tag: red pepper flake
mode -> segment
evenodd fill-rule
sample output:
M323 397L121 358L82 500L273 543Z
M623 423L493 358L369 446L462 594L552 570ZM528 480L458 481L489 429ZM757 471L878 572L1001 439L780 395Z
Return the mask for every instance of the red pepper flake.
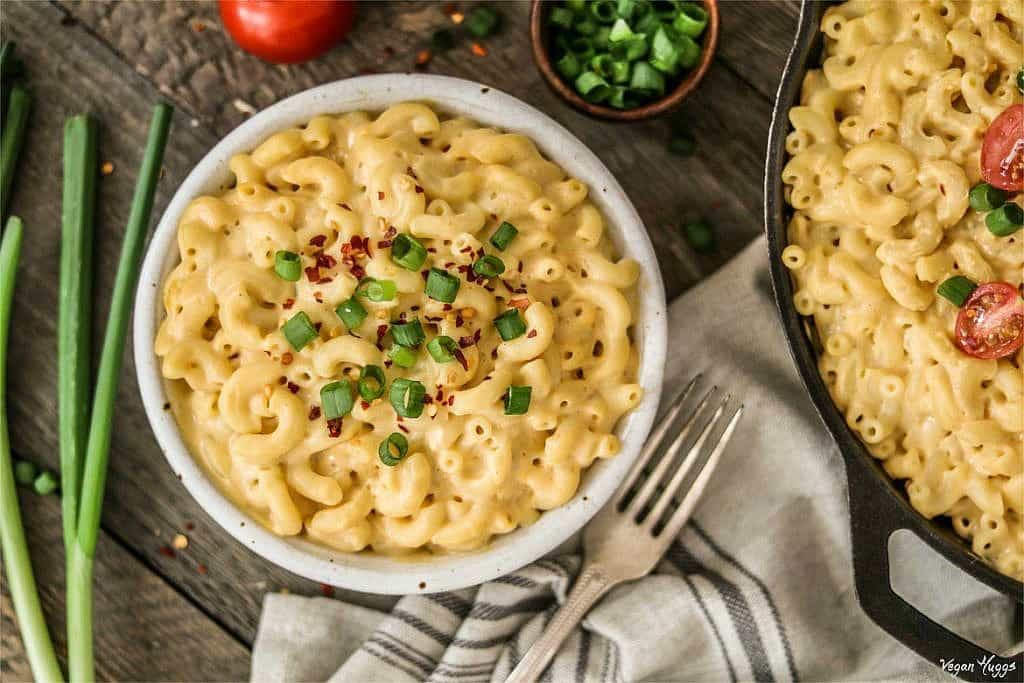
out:
M537 330L533 329L532 331L531 329L527 335L528 338L535 338L538 334Z
M378 340L382 338L386 335L388 328L388 324L382 324L377 326L376 332Z
M478 343L480 341L482 334L482 330L478 329L473 333L473 337L474 343Z
M427 249L428 253L436 253L437 251L437 249L433 247L428 247Z
M362 249L364 241L360 235L353 235L350 241L351 244L354 249Z
M422 67L427 65L430 61L432 57L431 50L424 49L419 51L416 57L415 64L418 67Z
M343 255L347 257L351 254L353 249L351 244L346 243L341 246L341 250L340 250Z
M315 329L319 334L322 326L322 322L317 322L313 324Z
M460 348L468 348L474 344L474 340L472 336L467 335L459 338L458 343Z
M378 191L377 196L379 201L380 200L384 200L385 198L385 193L382 191Z
M318 282L321 276L318 267L314 266L306 267L304 271L308 280L311 282Z
M443 401L443 389L439 387L436 393L435 398L436 401L441 402Z
M406 433L409 433L409 429L403 425L401 424L399 424L397 425L399 429Z
M454 404L455 400L455 395L453 394L449 396L447 400L447 404L450 406Z
M327 420L327 425L329 436L332 438L336 438L340 436L344 419L339 417L333 419Z
M420 306L418 305L414 305L410 307L410 310L413 312L419 311L420 310Z
M418 180L418 177L412 167L411 166L406 168L406 174L413 178Z
M463 353L461 349L456 349L453 355L459 363L463 368L464 370L468 371L468 361ZM461 345L461 339L460 342Z
M363 277L365 277L366 273L365 269L361 266L357 264L351 266L350 271L353 276L358 280L362 280Z
M207 565L199 563L196 568L198 573L204 575L208 574L208 570Z
M428 270L425 270L421 271L421 276L424 281L428 280L429 275L429 271Z
M509 300L508 305L511 307L516 308L522 311L526 310L530 304L529 300L525 298L517 298Z
M316 405L311 405L308 416L309 421L315 421L321 417L321 410L320 406Z
M524 265L522 261L521 260L518 264L517 269L520 274L521 272L522 274Z
M457 271L461 273L466 273L470 270L468 265L460 265L457 267ZM446 264L446 266L450 268L452 264Z
M294 355L290 352L286 352L282 354L281 361L283 365L288 365L292 363L294 359Z
M491 358L493 359L497 359L498 355L497 347L491 350Z
M290 381L287 383L287 387L290 392L296 395L300 389L299 385Z
M323 303L322 294L320 291L316 291L315 293L314 291L314 299L319 303Z
M371 406L370 402L363 400L360 404L362 409L364 410L368 410Z
M334 281L332 277L322 277L318 282L318 284L328 284Z
M424 190L421 186L417 185L415 187L415 192L418 194L423 194Z
M443 310L446 311L451 311L453 308L452 304L446 303L443 306Z
M278 384L283 386L287 384L288 380L286 376L280 376L278 380Z
M295 302L296 301L292 298L287 298L284 303L283 301L282 307L286 310L290 310L293 306Z
M391 238L395 236L397 233L397 229L393 226L389 226L384 236L387 238Z
M334 267L337 265L337 261L334 257L327 254L319 254L316 260L318 268L322 268L329 269Z
M487 48L483 45L477 42L473 42L471 46L471 50L474 55L480 57L485 57L489 54Z
M462 327L464 323L464 322L463 318L461 314L457 314L455 321L456 328L457 327Z
M460 250L460 253L470 253L474 250L471 246L467 245Z
M429 322L439 322L444 319L443 318L435 316L426 316L425 319Z
M327 237L323 234L319 234L309 239L309 244L313 246L320 247L324 247Z
M346 203L342 203L338 205L340 206L340 207L347 211L352 211L351 207Z
M384 362L385 368L390 369L391 365L392 367L393 361L390 359L386 359Z
M331 585L320 583L320 590L323 596L328 597L333 597L335 593L334 587L330 586Z
M429 394L425 394L423 398L423 403L427 405L432 404L433 402L433 398Z
M483 248L481 248L477 250L477 255L476 253L477 258L482 258L485 254L485 252Z
M478 278L474 271L467 271L466 276L467 282L474 283L479 279L484 279L482 278Z
M484 285L484 289L488 291L489 292L493 293L496 289L494 286L490 285Z
M176 557L176 553L171 547L167 545L163 545L158 549L161 555L172 559Z
M381 249L390 248L393 244L392 240L382 240L377 242L377 247Z

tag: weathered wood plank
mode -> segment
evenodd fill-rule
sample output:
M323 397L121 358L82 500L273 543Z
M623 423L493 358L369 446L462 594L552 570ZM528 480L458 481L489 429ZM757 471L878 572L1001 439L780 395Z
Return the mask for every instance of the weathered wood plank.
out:
M722 22L722 33L716 59L723 62L736 73L757 93L770 101L774 100L780 77L795 34L799 7L798 0L727 0L719 3Z
M95 654L97 677L101 680L170 681L245 680L248 675L249 650L104 533L98 544L94 594ZM63 555L59 500L56 496L41 497L24 491L19 497L37 581L50 630L63 663L66 650ZM0 600L0 677L5 681L30 681L31 676L4 576L2 596Z

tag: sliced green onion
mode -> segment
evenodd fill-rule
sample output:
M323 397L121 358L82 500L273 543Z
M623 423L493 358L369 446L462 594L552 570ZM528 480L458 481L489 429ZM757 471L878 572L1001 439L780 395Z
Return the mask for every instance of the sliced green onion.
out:
M294 350L299 351L314 339L318 337L318 333L312 322L308 316L304 311L299 311L281 327L281 331Z
M639 94L655 96L660 96L664 94L665 88L665 84L664 77L652 66L646 62L639 62L634 65L630 84L630 88L635 92Z
M441 363L448 363L455 359L458 348L457 342L451 337L444 335L439 335L427 343L427 349L434 361Z
M34 463L27 461L19 460L14 463L14 479L19 485L26 486L31 486L38 474L38 469Z
M15 84L11 90L7 110L3 113L4 117L2 139L0 146L0 220L6 217L13 182L17 163L23 143L28 120L28 115L31 102L31 95L20 85Z
M604 26L600 26L593 36L592 38L595 48L601 50L606 50L610 43L610 34L611 28L606 25Z
M704 8L696 4L687 2L681 5L678 12L673 21L673 27L678 31L684 35L693 38L699 37L705 29L708 22L708 13Z
M434 50L438 52L444 52L452 49L455 45L455 40L453 34L448 29L439 29L432 34L431 41L431 45Z
M638 34L651 35L662 25L660 20L654 12L647 12L633 24L634 32Z
M336 313L349 331L356 329L364 321L368 314L366 310L356 298L352 297L339 305L336 309Z
M589 102L596 103L601 101L607 97L612 90L606 80L597 74L591 71L585 71L575 80L575 89Z
M1024 224L1024 210L1016 203L1008 202L1000 207L989 212L986 218L986 224L990 233L998 237L1005 237L1013 234L1020 230Z
M556 63L556 68L563 77L570 80L574 79L579 75L581 68L579 61L573 53L567 51Z
M590 38L582 36L577 36L568 41L567 46L569 51L577 57L582 62L588 61L596 52L593 42Z
M635 107L637 103L627 88L620 86L613 86L612 93L606 101L608 105L620 109L627 109Z
M320 395L322 410L324 417L329 420L343 417L349 414L354 406L354 399L351 382L347 379L330 383L321 388Z
M618 19L613 24L609 38L612 43L616 43L631 38L635 35L628 22L622 19Z
M648 50L648 46L645 34L640 33L611 44L610 51L612 57L616 60L634 61L644 56Z
M547 19L551 25L567 30L571 28L574 18L572 11L565 7L553 7Z
M394 299L397 293L397 286L392 280L377 280L373 278L365 278L358 287L356 293L373 302L379 302L390 301Z
M506 311L494 319L493 323L502 339L508 341L522 336L526 331L526 324L518 309L511 308Z
M415 366L417 359L417 352L412 348L399 344L394 344L389 350L389 357L396 366L407 369Z
M704 222L695 222L684 225L684 235L686 239L696 252L701 253L706 253L712 250L715 245L715 236L713 230L710 225Z
M405 322L399 321L392 321L390 327L393 339L398 344L412 348L418 347L425 339L425 334L418 318L414 318L410 321Z
M637 8L637 4L636 0L618 0L616 8L617 15L628 22L632 17Z
M58 480L56 474L49 470L44 470L37 475L33 483L33 487L36 493L40 495L48 495L54 493L58 487Z
M455 301L460 288L461 282L459 278L442 269L435 268L431 268L428 275L425 285L425 292L426 296L434 300L444 303L451 303Z
M652 41L651 45L649 61L655 68L662 72L669 74L675 74L678 68L680 52L663 27L659 27L656 32Z
M583 16L578 18L574 26L574 30L578 33L585 36L592 36L598 31L598 23L589 16Z
M617 12L615 0L593 0L589 5L590 13L598 22L609 24L616 20Z
M402 233L395 237L393 241L391 257L395 263L408 270L417 270L422 266L426 259L427 255L427 251L423 244L408 234Z
M946 280L939 285L937 289L937 293L945 298L958 308L963 306L964 303L973 291L977 288L977 284L963 276L955 276Z
M384 465L391 467L398 465L407 455L409 446L408 441L405 436L397 432L393 432L380 443L378 450L379 458Z
M651 5L655 15L665 21L671 21L676 16L680 9L678 0L651 0Z
M668 147L670 152L676 155L683 156L689 156L695 153L696 149L696 142L691 136L684 132L676 131L671 136Z
M392 383L389 396L391 404L399 416L416 419L422 414L426 392L424 385L417 381L404 378L396 378Z
M509 386L504 399L504 413L507 415L522 415L527 413L531 401L532 387L528 386Z
M574 13L580 13L586 9L586 0L565 0L564 5Z
M299 255L293 252L282 250L278 250L275 255L275 273L282 279L288 281L297 281L301 278L302 268L301 259Z
M611 78L614 61L610 54L605 53L596 55L591 59L590 64L591 69L600 76L605 79Z
M486 5L480 5L473 8L465 18L465 25L468 31L473 35L480 38L484 38L489 36L496 32L499 28L501 23L501 15L493 7Z
M629 62L625 61L613 61L611 67L611 79L614 84L622 84L629 81L631 72L631 66Z
M679 50L679 64L684 68L691 68L697 64L700 58L701 48L694 40L685 35L679 35L676 41L676 45Z
M488 278L496 277L505 271L505 263L499 258L490 254L480 257L473 265L473 270L477 275Z
M504 251L515 238L518 234L518 229L511 223L506 221L501 223L497 231L490 237L490 242L497 250Z
M385 390L386 378L383 369L379 366L371 364L363 367L361 371L357 386L360 396L367 401L372 401L382 396Z
M981 182L974 186L969 193L969 199L971 207L976 211L980 212L993 210L998 208L1005 204L1007 196L1006 192L987 183Z

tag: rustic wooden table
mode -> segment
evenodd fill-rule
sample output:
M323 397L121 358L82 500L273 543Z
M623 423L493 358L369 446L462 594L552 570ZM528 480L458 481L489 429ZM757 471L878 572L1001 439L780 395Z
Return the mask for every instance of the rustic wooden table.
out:
M28 137L14 190L12 211L23 217L27 231L17 283L8 389L13 448L18 455L55 469L58 463L56 401L56 318L59 245L62 123L71 114L90 110L102 121L100 155L114 170L102 179L98 218L95 350L100 340L129 203L153 102L164 97L177 107L156 205L157 216L189 169L222 137L252 112L308 87L369 72L408 72L434 29L452 25L441 3L363 2L351 38L323 58L302 66L272 67L236 49L222 30L215 3L87 2L7 2L0 3L1 37L15 40L29 71L34 103ZM699 90L678 112L699 142L696 155L684 159L667 154L668 121L619 125L589 120L566 106L547 89L532 62L528 36L528 2L501 3L506 22L500 34L486 41L488 57L471 55L468 40L430 62L425 71L471 79L504 90L545 111L579 136L615 173L638 208L657 249L670 299L737 252L760 232L762 169L771 102L797 20L796 2L722 2L722 32L717 59ZM122 376L95 581L96 660L99 678L125 680L245 680L263 595L270 590L317 595L322 587L277 568L249 552L222 530L192 500L161 456L142 410L129 351ZM58 499L25 493L21 499L35 569L52 634L64 652L63 560ZM2 599L0 674L4 680L27 680L30 676L6 587ZM680 237L679 225L701 215L715 224L719 245L713 254L697 257ZM381 608L392 604L390 598L336 593ZM177 533L189 539L186 549L171 548Z

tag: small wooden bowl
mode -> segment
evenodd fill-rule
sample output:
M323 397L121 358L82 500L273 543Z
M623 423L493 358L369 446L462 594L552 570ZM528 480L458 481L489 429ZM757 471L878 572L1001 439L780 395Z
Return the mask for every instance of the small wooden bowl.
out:
M632 109L620 109L588 102L579 95L570 84L565 82L555 69L549 48L550 37L546 19L550 9L557 4L548 0L532 0L530 28L533 56L539 69L550 88L579 111L594 117L616 121L641 121L664 114L678 107L696 88L709 68L717 48L720 24L717 0L702 0L709 17L708 23L703 36L700 62L673 89L660 99Z

